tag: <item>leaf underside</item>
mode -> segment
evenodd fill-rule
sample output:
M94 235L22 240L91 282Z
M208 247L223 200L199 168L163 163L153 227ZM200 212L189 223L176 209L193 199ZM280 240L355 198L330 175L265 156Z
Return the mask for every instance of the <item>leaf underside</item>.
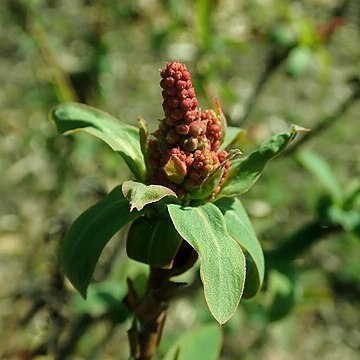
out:
M177 197L174 191L164 186L160 185L146 185L142 183L130 180L124 182L122 186L122 190L124 195L130 203L130 212L134 209L139 210L143 209L145 205L159 201L165 197L170 197L177 198Z
M139 129L133 126L123 123L111 115L95 108L82 104L69 102L58 105L51 111L50 116L55 123L59 132L66 135L76 132L83 131L99 138L109 145L115 152L119 153L135 176L138 180L144 180L146 171L144 159L141 148L139 136Z

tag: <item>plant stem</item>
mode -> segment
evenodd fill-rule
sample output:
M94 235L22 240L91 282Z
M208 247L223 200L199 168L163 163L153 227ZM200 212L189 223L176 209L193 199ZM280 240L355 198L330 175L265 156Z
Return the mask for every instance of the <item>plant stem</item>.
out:
M176 295L179 289L186 284L170 281L171 277L179 275L185 272L193 266L197 259L197 254L190 245L189 246L184 240L174 260L173 265L171 269L166 269L156 268L151 266L146 291L142 299L138 302L135 290L130 279L128 279L128 294L124 301L134 315L132 326L128 332L129 343L130 345L131 359L138 360L151 360L156 352L160 342L163 328L166 317L166 312L168 305L168 301Z
M128 333L132 357L137 360L151 360L157 350L160 340L166 316L167 301L173 294L173 284L169 280L171 273L165 270L151 267L146 292L142 300L139 302L134 310L134 318L132 326Z

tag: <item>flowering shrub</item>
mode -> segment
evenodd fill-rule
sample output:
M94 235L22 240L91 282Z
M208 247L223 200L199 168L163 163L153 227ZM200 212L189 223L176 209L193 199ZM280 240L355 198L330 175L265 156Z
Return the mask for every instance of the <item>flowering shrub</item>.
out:
M132 223L127 238L126 248L129 258L151 265L146 293L140 299L129 278L128 293L124 301L135 317L129 336L132 355L137 359L150 359L157 347L165 317L166 303L182 285L172 281L172 277L184 272L194 265L198 256L206 301L213 316L222 325L234 314L242 297L253 297L260 289L264 275L264 260L262 249L238 196L247 191L259 177L267 162L280 153L301 129L295 126L289 132L275 135L248 155L242 156L240 150L229 149L241 130L227 126L219 101L215 98L214 109L202 111L199 106L189 73L184 65L178 62L170 62L161 72L164 117L155 133L150 134L146 123L141 119L139 129L121 122L104 112L82 104L67 103L57 106L51 113L59 132L66 134L82 130L100 138L122 157L134 175L134 180L126 181L114 189L102 200L81 214L68 231L61 245L61 260L64 272L74 286L84 297L102 250L113 235L126 224Z

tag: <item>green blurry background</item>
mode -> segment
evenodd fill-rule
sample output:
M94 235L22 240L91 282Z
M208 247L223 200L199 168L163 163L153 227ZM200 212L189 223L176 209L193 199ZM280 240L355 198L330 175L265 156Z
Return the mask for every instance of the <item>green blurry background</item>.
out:
M256 185L242 197L265 249L271 249L314 220L330 230L285 271L270 271L262 292L253 300L242 302L236 315L223 329L224 341L221 359L358 359L360 352L360 298L359 195L360 151L360 103L360 4L358 0L217 0L132 0L124 1L96 0L1 0L0 5L0 359L126 359L128 352L126 333L130 322L113 304L125 294L124 284L127 275L142 281L146 268L126 259L121 233L105 250L95 276L95 282L104 281L93 286L87 303L80 299L61 275L57 257L59 243L68 226L80 212L130 175L121 159L97 140L81 134L67 138L58 135L46 115L52 107L63 101L80 101L100 108L134 125L139 114L148 120L152 130L162 115L158 70L171 60L184 61L191 73L202 109L211 107L213 97L218 95L230 124L247 128L247 137L238 140L244 153L274 133L289 129L291 122L312 129L314 133L293 151L274 160ZM181 334L213 320L205 305L196 272L190 272L186 278L192 284L179 299L172 303L161 347L162 355Z

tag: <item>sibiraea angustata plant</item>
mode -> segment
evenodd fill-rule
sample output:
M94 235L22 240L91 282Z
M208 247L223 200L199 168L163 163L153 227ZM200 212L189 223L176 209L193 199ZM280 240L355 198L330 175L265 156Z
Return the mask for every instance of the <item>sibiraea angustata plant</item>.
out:
M61 134L84 131L101 139L121 156L133 174L133 178L114 188L107 196L80 215L68 230L61 245L61 262L64 273L84 298L101 253L111 237L125 225L131 223L126 242L127 255L133 259L149 265L150 271L146 293L140 299L129 279L129 291L125 301L135 318L129 336L133 358L151 358L156 349L165 317L166 304L179 288L171 279L192 267L199 257L201 278L203 284L205 298L210 311L219 324L223 324L229 320L236 310L242 297L251 298L260 290L264 275L264 259L262 249L243 206L238 197L245 192L256 182L268 161L280 153L302 129L295 126L288 132L275 135L249 154L243 154L232 146L242 129L227 126L219 101L214 99L214 109L202 110L199 105L189 73L185 65L175 61L169 63L160 71L164 116L156 130L150 133L146 122L140 118L138 128L124 123L104 112L86 105L74 103L59 104L50 114Z

